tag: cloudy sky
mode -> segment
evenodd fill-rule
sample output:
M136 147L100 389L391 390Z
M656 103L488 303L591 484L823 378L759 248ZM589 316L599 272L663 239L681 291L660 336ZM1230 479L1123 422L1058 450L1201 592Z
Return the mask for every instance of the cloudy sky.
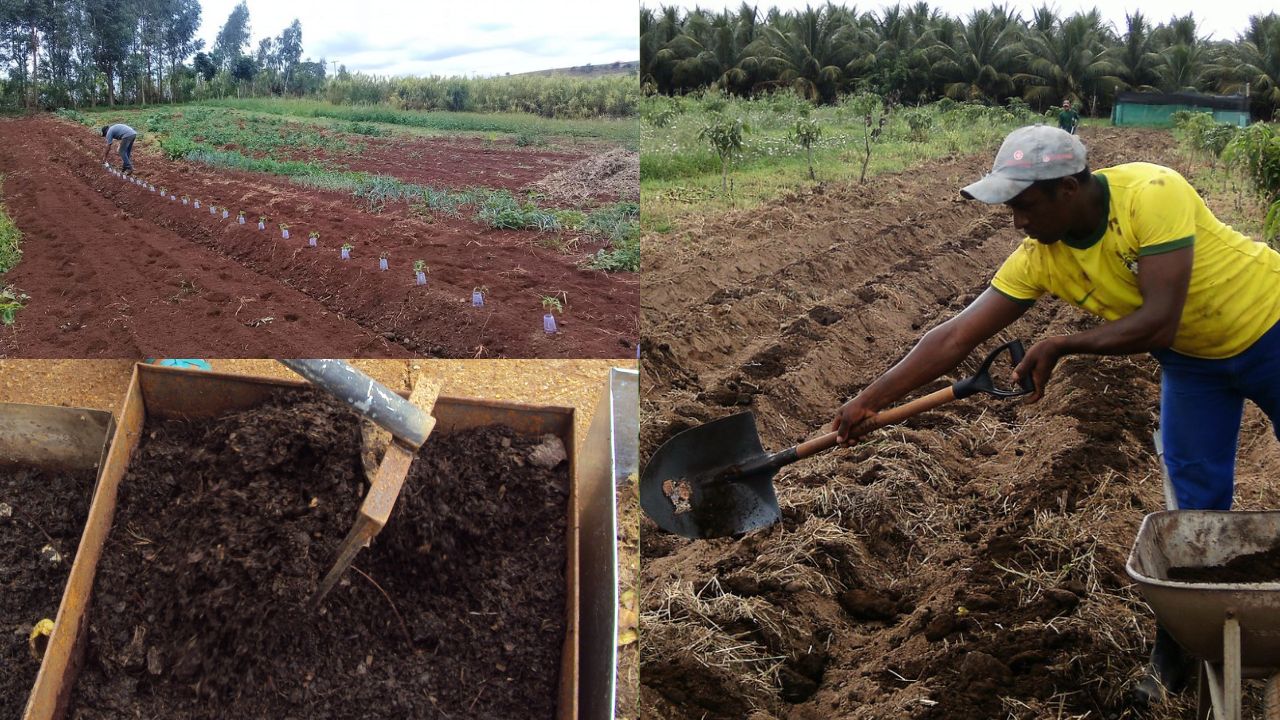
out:
M497 75L563 67L638 60L638 3L634 0L419 0L308 0L296 3L273 0L247 0L251 38L249 53L256 52L260 38L278 36L296 17L302 24L304 58L335 60L352 70L384 75ZM209 49L238 0L201 0L202 10L200 36Z
M1234 40L1247 25L1248 16L1277 11L1277 3L1271 0L1159 0L1006 0L1000 3L1028 18L1034 9L1046 4L1066 15L1099 7L1105 19L1123 33L1126 15L1140 9L1149 20L1165 22L1172 17L1194 13L1202 35L1212 35L1214 39ZM953 17L965 17L977 8L988 8L993 3L968 0L930 0L929 5ZM679 0L670 3L660 3L644 0L645 7L656 8L663 4L670 4L687 10L697 6L717 11L727 7L735 9L741 5L741 1L717 0L698 2ZM808 4L815 8L825 5L824 0L778 0L772 1L749 2L763 13L773 6L782 9L802 9ZM897 3L883 0L858 1L835 2L856 9L860 12L877 10ZM912 4L910 0L903 0L902 5Z

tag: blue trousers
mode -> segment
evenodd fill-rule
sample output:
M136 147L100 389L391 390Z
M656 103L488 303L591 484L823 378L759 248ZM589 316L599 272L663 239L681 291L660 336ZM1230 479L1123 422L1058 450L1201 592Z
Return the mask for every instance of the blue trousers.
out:
M1176 495L1179 509L1230 510L1233 501L1235 458L1244 402L1247 398L1257 404L1271 420L1274 433L1280 435L1280 322L1246 350L1231 358L1211 360L1192 358L1167 349L1153 353L1161 365L1161 432L1166 466Z
M134 142L136 138L136 134L120 139L119 153L123 163L123 170L132 170L131 153Z

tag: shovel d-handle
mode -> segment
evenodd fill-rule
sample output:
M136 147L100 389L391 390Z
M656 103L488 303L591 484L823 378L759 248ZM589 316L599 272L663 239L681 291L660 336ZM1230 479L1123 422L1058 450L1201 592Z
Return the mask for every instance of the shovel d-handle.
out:
M414 449L421 447L431 430L433 423L429 415L376 381L343 361L327 359L281 359L281 363L332 395L392 434L397 439Z
M1013 340L992 350L984 360L975 374L913 401L880 412L848 429L848 438L856 438L883 427L897 423L955 400L968 397L980 392L1004 399L1022 396L1034 392L1034 383L1029 374L1021 379L1017 390L1005 390L995 386L990 374L991 366L1000 355L1007 351L1014 368L1023 359L1025 352L1021 340ZM777 453L763 457L732 470L736 474L748 475L757 471L773 470L831 449L837 445L838 433L833 431Z

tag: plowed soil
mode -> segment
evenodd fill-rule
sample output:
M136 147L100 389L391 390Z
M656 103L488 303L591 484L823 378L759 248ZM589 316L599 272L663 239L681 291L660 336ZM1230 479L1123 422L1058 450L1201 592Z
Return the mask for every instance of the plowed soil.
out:
M550 720L555 714L565 611L565 543L568 477L564 454L548 459L545 438L521 436L500 425L434 436L415 461L387 527L316 610L306 605L352 521L366 486L359 459L360 435L357 416L331 400L283 392L261 408L211 421L150 423L120 488L118 512L98 570L86 663L73 694L71 718L167 717L456 718L526 717Z
M1154 621L1123 570L1142 515L1163 508L1161 474L1150 443L1158 404L1158 365L1146 355L1123 358L1072 357L1060 363L1043 401L1029 406L977 396L875 433L858 445L790 466L776 477L783 522L741 538L691 542L662 533L648 520L642 529L642 717L667 720L1097 718L1128 717L1124 694L1148 653ZM779 450L826 429L839 405L905 354L924 331L951 316L984 290L996 268L1019 241L1007 209L961 200L957 189L990 170L989 153L945 159L861 186L817 186L762 208L693 223L679 246L646 236L643 275L644 340L642 453L647 456L678 431L743 409L754 411L765 448ZM1273 478L1280 456L1265 417L1248 408L1237 472L1237 508L1275 507L1280 497ZM1181 167L1172 137L1163 132L1088 128L1082 132L1094 168L1141 159ZM1089 327L1094 320L1048 297L951 375L958 380L996 343L1016 337L1028 342ZM1190 718L1191 698L1184 696L1145 717ZM1206 199L1229 223L1231 202Z
M464 218L417 216L401 202L376 214L346 193L307 190L278 177L169 162L148 152L134 157L139 176L178 195L201 199L200 211L116 178L102 169L100 138L79 125L44 117L4 121L0 160L5 205L24 236L24 258L4 279L32 297L13 328L0 335L0 355L47 357L137 357L142 356L265 357L298 356L385 357L413 355L456 357L632 357L637 336L638 283L633 273L614 274L578 269L578 263L598 245L584 240L573 255L550 249L537 232L491 230ZM568 299L557 336L542 332L541 296L564 292ZM430 268L428 286L415 286L411 263L422 258ZM485 308L470 307L471 289L482 286L489 290ZM207 213L210 204L231 209L228 221ZM356 246L349 261L339 260L339 246L348 242ZM306 248L309 231L320 232L319 248ZM380 273L377 258L387 252L391 269ZM267 231L257 230L256 219L268 215ZM289 225L291 239L281 239L280 223ZM247 225L234 221L239 210L246 211Z

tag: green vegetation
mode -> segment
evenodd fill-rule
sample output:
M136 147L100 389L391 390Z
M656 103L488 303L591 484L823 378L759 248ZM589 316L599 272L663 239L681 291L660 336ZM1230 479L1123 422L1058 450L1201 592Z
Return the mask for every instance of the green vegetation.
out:
M2 286L0 290L0 324L11 325L15 322L17 311L23 308L29 297L10 286Z
M589 79L560 76L549 77L532 75L471 79L455 77L384 78L356 73L327 82L323 95L329 102L341 105L385 105L410 110L493 113L527 113L549 118L633 117L640 94L640 88L635 75L615 75Z
M0 203L0 274L6 273L20 261L22 253L20 247L21 233L8 215L4 205ZM0 187L3 187L3 176L0 176Z
M640 233L639 216L640 208L638 203L621 202L593 212L586 218L582 230L610 238L610 248L599 250L587 264L589 268L607 271L619 271L638 272L640 268Z
M531 145L536 138L551 136L606 140L623 144L634 150L637 129L634 120L584 119L553 119L526 113L507 112L486 114L469 112L424 111L381 105L339 105L319 100L258 98L202 101L199 106L228 108L259 113L307 118L323 118L355 123L382 123L387 125L418 128L439 132L502 133L525 138Z
M808 182L810 167L826 181L856 181L863 176L863 163L867 177L915 166L932 158L984 152L995 147L1011 129L1041 120L1024 102L1003 108L946 100L912 109L897 107L878 110L863 96L845 96L839 104L815 106L788 91L746 100L708 91L674 98L650 96L641 103L641 152L642 228L667 233L681 214L733 207L749 207ZM717 117L742 122L745 129L733 168L734 192L724 195L721 159L702 131ZM808 148L796 144L795 127L802 120L813 123L821 132ZM867 124L867 109L871 109L872 121Z
M20 248L21 234L2 204L0 204L0 276L9 271L20 261L22 253ZM28 297L14 288L0 283L0 324L11 325L15 320L16 312L23 307ZM3 187L3 176L0 176L0 187Z
M1233 194L1236 210L1244 210L1254 202L1260 205L1260 212L1242 212L1246 220L1240 224L1240 231L1257 235L1274 246L1280 245L1280 129L1274 124L1257 123L1242 129L1229 124L1215 122L1209 113L1179 112L1174 114L1175 129L1184 149L1192 159L1192 173L1197 183L1207 186L1211 191ZM1255 215L1263 215L1261 221L1256 222L1249 218ZM1203 161L1207 164L1197 168L1194 161Z
M563 304L560 298L555 296L541 296L541 303L548 314L561 313L563 312Z
M1234 40L1211 40L1201 34L1192 13L1155 25L1139 10L1127 16L1123 27L1114 28L1097 9L1062 16L1049 4L1025 14L998 3L954 18L925 3L892 3L876 10L860 11L861 6L814 3L799 11L744 4L737 9L683 11L674 5L640 9L640 79L645 92L670 96L711 89L741 97L787 89L810 101L831 105L847 94L870 91L892 104L917 105L944 97L1000 106L1017 97L1042 112L1069 99L1084 116L1107 117L1118 90L1198 91L1243 95L1247 85L1255 117L1271 117L1280 110L1280 15L1270 11L1253 15Z

